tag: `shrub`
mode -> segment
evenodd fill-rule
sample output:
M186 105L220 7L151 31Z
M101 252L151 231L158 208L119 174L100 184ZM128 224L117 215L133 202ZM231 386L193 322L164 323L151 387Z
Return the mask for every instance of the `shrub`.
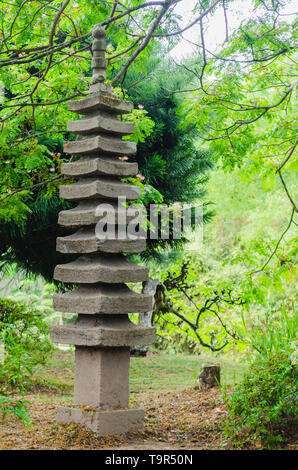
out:
M32 382L32 376L37 369L46 362L53 348L48 338L48 328L40 314L31 309L25 304L6 299L0 299L0 342L3 346L3 355L0 366L0 410L3 418L9 415L21 420L25 423L30 423L27 406L28 402L24 400L24 394Z
M270 357L277 352L290 353L296 349L296 345L298 325L298 318L295 311L288 310L283 306L280 311L272 312L266 310L263 314L258 316L249 326L242 316L246 340L253 350L265 357Z
M297 422L297 365L292 363L288 354L279 352L269 357L260 357L251 365L241 382L228 399L227 409L228 415L225 426L225 434L230 437L235 445L242 446L250 446L259 441L264 448L273 447L279 443L285 443L291 436Z

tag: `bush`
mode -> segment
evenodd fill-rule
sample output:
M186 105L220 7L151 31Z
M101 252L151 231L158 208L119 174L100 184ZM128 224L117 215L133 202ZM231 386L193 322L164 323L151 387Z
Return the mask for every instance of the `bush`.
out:
M294 309L292 311L282 307L280 311L273 312L267 310L261 315L254 319L249 326L242 316L246 340L253 350L265 357L270 357L274 354L280 352L288 354L293 353L297 350L297 342L298 318Z
M25 423L30 423L27 406L28 402L24 400L24 393L28 389L32 382L32 376L37 369L46 362L53 348L48 338L48 327L45 323L40 313L34 311L25 304L6 299L0 299L0 342L3 346L3 356L1 361L0 374L0 408L3 418L10 415L22 420Z
M277 353L269 357L261 357L252 364L241 382L228 399L227 409L228 413L225 428L225 434L232 439L233 443L238 446L249 446L260 442L263 448L270 448L276 445L285 443L291 436L297 423L297 366L291 362L289 355L285 353Z

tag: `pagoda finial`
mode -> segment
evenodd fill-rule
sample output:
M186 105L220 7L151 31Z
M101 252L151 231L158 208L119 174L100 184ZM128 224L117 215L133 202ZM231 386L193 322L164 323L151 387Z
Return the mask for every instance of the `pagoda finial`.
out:
M106 33L105 29L100 25L95 25L92 30L93 43L92 44L92 62L91 66L93 71L91 85L91 92L98 91L93 89L95 85L100 84L104 84L106 77L107 60L105 59L106 45L105 39Z

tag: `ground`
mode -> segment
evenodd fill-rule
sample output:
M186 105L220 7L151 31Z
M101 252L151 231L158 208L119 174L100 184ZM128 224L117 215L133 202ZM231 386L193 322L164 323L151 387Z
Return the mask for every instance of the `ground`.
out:
M191 388L181 392L149 393L142 393L132 397L132 401L134 405L146 408L146 419L144 431L131 433L121 436L100 438L86 428L76 425L67 426L55 423L57 403L63 404L67 401L46 394L28 395L27 398L31 401L30 412L34 426L26 430L21 424L10 421L0 430L0 445L2 449L29 449L33 450L50 449L178 449L197 449L220 448L224 443L220 430L220 424L223 412L222 402L217 390L201 393Z
M204 391L195 388L197 373L201 363L207 361L199 356L189 356L161 354L151 354L146 358L132 358L131 377L131 406L146 408L145 427L143 431L119 436L99 437L82 426L74 425L66 426L55 422L57 404L69 404L72 400L73 369L74 363L72 352L57 352L47 368L43 368L35 379L34 388L25 396L30 402L30 415L33 425L27 429L19 422L8 420L0 425L0 449L40 450L45 449L59 450L78 449L116 449L121 450L144 449L156 450L161 449L226 449L230 446L222 432L223 421L225 416L225 408L219 387ZM227 384L238 378L242 370L241 366L225 360L221 361L223 381Z

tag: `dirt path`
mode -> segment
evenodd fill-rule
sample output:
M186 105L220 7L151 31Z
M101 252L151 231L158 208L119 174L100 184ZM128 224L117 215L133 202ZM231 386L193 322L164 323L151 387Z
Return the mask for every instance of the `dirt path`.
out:
M0 449L7 449L37 450L46 449L117 449L122 450L145 449L155 450L168 449L226 449L226 443L221 431L223 418L225 414L224 407L218 389L213 389L209 391L200 391L189 388L181 392L146 393L132 395L131 405L146 408L145 431L122 435L100 438L86 428L75 425L65 426L55 422L57 404L69 404L70 401L60 400L58 395L46 393L30 394L26 398L31 401L30 410L30 415L34 425L27 430L22 424L11 420L0 425Z

